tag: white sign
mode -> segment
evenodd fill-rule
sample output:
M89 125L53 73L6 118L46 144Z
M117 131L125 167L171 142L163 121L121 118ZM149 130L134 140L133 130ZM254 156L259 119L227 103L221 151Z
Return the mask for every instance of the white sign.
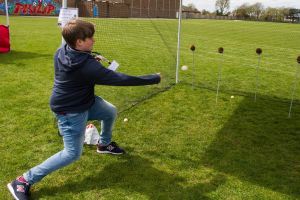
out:
M111 71L116 71L119 66L119 65L115 60L113 61L112 62L108 67L108 69L113 70Z
M58 27L59 25L62 29L65 25L65 24L71 20L76 19L78 19L78 8L62 8L61 7L59 16L58 21Z

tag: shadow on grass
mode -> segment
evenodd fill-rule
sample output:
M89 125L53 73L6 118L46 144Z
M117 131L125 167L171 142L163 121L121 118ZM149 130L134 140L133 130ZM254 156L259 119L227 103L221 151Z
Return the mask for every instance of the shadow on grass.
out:
M299 197L300 193L300 123L299 106L295 107L293 118L287 119L288 111L288 107L279 102L275 102L259 100L256 104L252 99L246 98L233 113L229 120L224 125L222 129L218 132L215 140L211 143L203 157L204 162L210 167L219 171L225 173L238 177L239 179L248 181L262 187L269 188L274 191L289 195L295 197Z
M24 60L38 58L45 57L50 58L48 57L53 57L53 55L43 54L31 52L18 51L12 50L11 52L4 54L0 54L0 64L15 64L17 62Z
M180 200L185 199L210 199L205 194L217 189L219 185L225 182L225 178L221 175L214 177L211 181L204 184L198 184L191 187L184 187L186 184L185 179L175 174L168 173L159 170L152 166L152 162L144 158L127 154L122 157L115 163L105 166L103 170L95 173L81 180L76 179L72 179L65 185L47 188L43 188L38 191L34 192L34 198L37 199L44 197L51 197L54 193L61 194L71 193L78 194L82 192L93 190L99 190L99 199L101 196L101 190L108 188L119 188L131 193L138 193L146 196L150 199L176 199ZM117 197L121 199L125 197Z

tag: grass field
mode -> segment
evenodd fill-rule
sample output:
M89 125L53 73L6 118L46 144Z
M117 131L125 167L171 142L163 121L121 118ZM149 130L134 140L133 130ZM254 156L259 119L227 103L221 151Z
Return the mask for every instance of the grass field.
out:
M202 199L300 199L300 104L300 84L298 88L292 118L287 118L291 91L296 69L296 58L300 52L300 26L291 24L263 23L237 21L187 20L183 23L183 32L181 64L189 65L189 71L180 71L181 83L143 102L132 109L120 113L114 132L114 138L128 153L123 156L98 155L93 147L85 147L82 158L73 164L48 176L33 187L31 199ZM5 185L14 178L47 158L62 148L62 142L53 123L53 117L48 104L53 82L53 54L58 47L61 41L55 18L11 17L11 34L12 52L8 54L0 54L0 132L1 136L0 149L0 199L11 199ZM170 20L107 20L100 21L102 37L96 49L121 63L120 71L133 74L140 74L160 71L165 78L163 83L159 86L122 88L97 86L96 93L110 101L122 110L140 97L144 97L169 85L174 82L175 70L171 65L175 62L173 46L176 46L176 21ZM215 103L215 90L220 57L216 49L221 46L225 49L220 98L218 104ZM260 84L257 103L253 101L257 58L254 50L259 47L263 49L260 77ZM193 76L192 55L188 48L191 43L197 45L195 77L195 89L191 85ZM133 31L135 27L145 35L140 37ZM122 122L125 117L130 120L126 123ZM0 15L0 21L5 19Z

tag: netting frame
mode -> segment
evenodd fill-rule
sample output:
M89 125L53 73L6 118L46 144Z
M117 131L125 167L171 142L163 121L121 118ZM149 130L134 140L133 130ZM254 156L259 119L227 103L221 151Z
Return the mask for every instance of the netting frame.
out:
M6 18L6 26L9 27L9 17L8 6L8 2L9 1L5 0L5 4Z
M182 0L179 0L179 9L177 13L178 23L177 36L178 34L177 46L176 65L175 84L178 84L179 82L179 71L180 59L181 53L180 55L181 39L181 31L182 13ZM68 0L62 0L62 9L66 9L68 5ZM63 38L62 41L64 41ZM6 1L8 0L4 0Z

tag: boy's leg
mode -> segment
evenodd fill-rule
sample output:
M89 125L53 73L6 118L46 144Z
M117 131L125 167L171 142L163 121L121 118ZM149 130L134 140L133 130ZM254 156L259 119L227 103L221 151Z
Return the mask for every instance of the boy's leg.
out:
M101 98L96 96L95 98L95 102L92 107L88 110L88 120L97 120L101 122L101 126L100 139L97 151L99 153L121 154L123 154L124 150L118 147L116 143L115 142L111 142L113 126L117 116L117 110L115 106Z
M111 141L112 135L112 131L117 115L117 110L115 106L101 98L97 96L95 98L95 102L92 107L88 110L88 120L97 120L101 122L101 126L100 139L99 144L103 145L108 145Z
M34 167L27 172L23 174L25 180L29 182L29 184L33 184L39 181L44 177L52 172L65 166L70 164L76 160L81 156L83 146L85 129L86 124L87 120L87 112L80 113L76 113L61 115L56 115L60 132L63 138L64 145L64 149L56 154L49 158L38 166Z

